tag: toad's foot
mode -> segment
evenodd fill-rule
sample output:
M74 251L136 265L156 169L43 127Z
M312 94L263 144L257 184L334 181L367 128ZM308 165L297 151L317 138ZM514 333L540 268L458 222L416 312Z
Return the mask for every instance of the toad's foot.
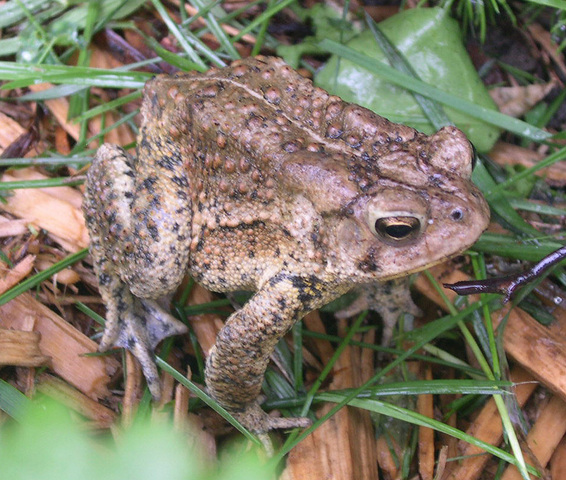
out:
M253 402L248 405L244 411L240 412L230 412L242 425L255 434L260 440L269 456L273 456L273 446L267 432L274 429L283 429L304 428L308 427L312 424L311 420L305 417L272 417L262 410L258 402Z
M128 349L135 357L139 361L149 389L154 400L158 401L161 394L161 386L153 352L158 343L167 337L187 332L187 327L164 310L154 300L142 299L131 296L130 307L122 311L118 308L109 310L107 325L99 349L105 351L113 347L120 347Z
M366 310L372 310L378 312L382 318L383 322L382 346L389 346L393 335L393 330L401 313L408 313L414 316L419 316L423 313L414 303L410 295L410 291L407 277L402 278L386 282L363 285L355 289L355 293L358 294L357 298L347 307L335 313L336 318L348 318L356 315Z
M311 420L305 417L272 417L262 410L258 402L253 402L246 407L244 411L235 413L230 412L239 422L249 430L255 433L264 433L274 429L290 429L298 427L303 428L310 426L312 424Z

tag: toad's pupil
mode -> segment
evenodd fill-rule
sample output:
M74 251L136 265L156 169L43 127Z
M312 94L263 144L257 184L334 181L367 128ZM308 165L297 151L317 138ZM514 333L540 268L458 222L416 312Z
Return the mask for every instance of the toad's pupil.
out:
M416 234L417 234L420 228L420 222L417 218L411 217L387 217L378 219L375 223L375 231L384 237L396 240L403 240Z
M391 225L386 228L386 233L391 237L400 239L404 238L412 232L413 227L405 224L399 224L395 225Z

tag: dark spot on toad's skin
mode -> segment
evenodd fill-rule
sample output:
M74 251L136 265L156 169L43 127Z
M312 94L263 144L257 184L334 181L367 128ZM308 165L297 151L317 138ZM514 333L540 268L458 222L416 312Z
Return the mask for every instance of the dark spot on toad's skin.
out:
M166 170L174 172L176 169L182 162L181 158L177 155L166 155L168 156L163 156L155 163L160 167Z
M188 188L188 183L186 177L173 176L171 179L174 183L180 187L187 188ZM183 192L183 190L180 191Z
M157 181L157 177L153 176L149 176L151 177L148 177L141 183L140 188L144 190L147 190L149 194L153 194L155 192L153 186Z

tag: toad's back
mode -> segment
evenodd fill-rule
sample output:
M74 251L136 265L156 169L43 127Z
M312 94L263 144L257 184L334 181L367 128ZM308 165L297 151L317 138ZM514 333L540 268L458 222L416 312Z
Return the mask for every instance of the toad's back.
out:
M183 73L172 76L160 76L146 84L143 112L144 119L139 152L141 168L154 164L157 169L170 167L169 156L186 165L183 174L177 174L178 198L189 197L192 208L189 267L195 278L214 290L253 288L266 267L281 268L278 258L287 263L295 261L306 269L320 270L332 260L333 254L327 248L325 219L342 209L358 195L384 180L395 183L423 183L425 173L414 171L408 176L396 167L400 157L413 157L409 164L426 146L427 137L406 126L395 124L361 107L348 104L320 89L276 58L257 58L233 63L231 67L200 73ZM385 169L379 167L385 158ZM237 266L238 276L232 271Z

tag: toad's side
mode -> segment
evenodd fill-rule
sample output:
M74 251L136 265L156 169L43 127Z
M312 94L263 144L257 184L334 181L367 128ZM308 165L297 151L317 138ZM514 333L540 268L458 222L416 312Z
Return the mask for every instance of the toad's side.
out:
M304 419L274 419L265 415L256 402L268 361L277 342L300 317L356 286L400 277L448 258L471 245L487 225L488 213L484 200L470 181L472 149L461 131L446 127L430 138L407 127L391 123L361 107L348 104L315 87L279 60L260 57L236 62L226 69L154 79L146 85L137 157L131 157L117 147L105 145L99 151L88 176L85 210L101 292L108 308L108 321L101 347L120 346L130 349L140 361L153 395L158 396L159 386L152 350L161 339L185 329L161 307L160 300L173 292L187 272L212 291L252 290L256 292L247 304L229 318L207 360L206 380L209 393L251 430L262 433L272 428L305 425Z

